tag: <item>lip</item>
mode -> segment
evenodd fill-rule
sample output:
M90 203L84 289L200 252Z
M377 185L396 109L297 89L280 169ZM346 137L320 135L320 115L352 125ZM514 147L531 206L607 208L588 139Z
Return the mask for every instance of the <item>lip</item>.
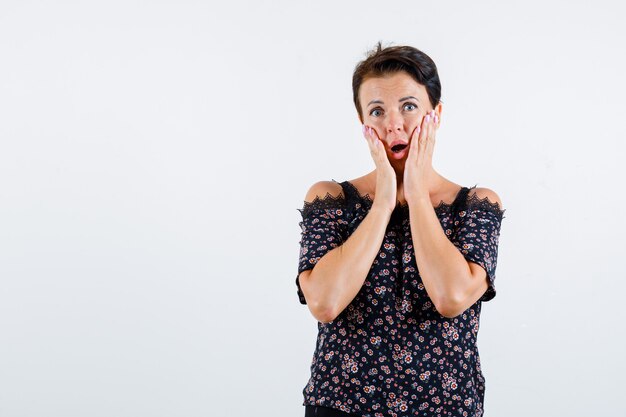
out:
M402 144L404 144L408 146L408 142L407 142L400 140L395 140L397 141L393 141L389 146L390 149L397 145Z
M404 158L408 152L409 148L408 143L407 146L401 151L397 153L391 151L389 156L395 160L399 160ZM394 145L397 144L402 143L400 142L396 143L395 142Z
M403 158L406 154L407 153L409 148L408 144L409 143L402 140L395 140L390 144L389 149L390 157L395 160L399 160ZM392 151L392 148L397 145L406 145L404 149L401 151L397 153Z

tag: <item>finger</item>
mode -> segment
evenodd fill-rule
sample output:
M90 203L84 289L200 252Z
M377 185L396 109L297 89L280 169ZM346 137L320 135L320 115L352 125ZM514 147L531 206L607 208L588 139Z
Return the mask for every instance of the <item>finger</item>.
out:
M419 152L422 159L427 155L430 138L432 134L432 119L433 121L432 111L427 113L424 119L425 125L423 131L421 136L420 134L419 147Z
M369 136L368 138L369 131L369 127L367 125L363 124L362 126L362 130L364 138L365 138L369 146Z
M377 132L374 128L370 127L370 135L374 143L374 146L376 150L376 154L375 155L377 166L391 168L391 163L387 155L386 149L384 143L379 137Z
M417 148L419 140L419 135L422 129L420 124L418 124L414 130L411 136L411 138L409 146L409 152L407 158L408 159L415 159L417 152Z
M369 130L370 135L375 141L379 141L379 139L376 130L372 127L370 125Z
M437 114L433 109L433 118L431 132L431 142L434 142L435 140L435 136L437 132L437 125L438 117L437 119Z
M432 110L427 114L426 121L427 126L426 126L424 138L423 143L424 148L426 148L428 142L431 136L432 132L433 111Z
M375 131L371 126L366 126L366 136L372 157L377 165L380 161L380 148L379 141L375 135Z
M437 116L435 110L432 110L431 121L431 129L429 137L432 140L430 141L434 140L436 131L437 120Z
M428 138L426 145L427 154L429 157L432 153L432 152L434 145L436 133L436 124L437 122L436 113L433 109L432 113Z
M368 136L372 145L372 147L375 151L377 153L379 149L378 142L377 138L375 137L375 133L374 129L370 126L368 126Z
M377 133L374 128L370 127L369 128L369 135L371 139L373 145L377 152L380 152L382 144L379 138L378 137Z
M424 148L424 145L428 136L429 132L430 122L430 112L428 112L424 117L422 120L422 128L419 136L418 137L418 148L421 152Z
M370 131L370 127L364 124L363 127L363 134L367 142L368 146L369 149L372 154L374 153L374 148L373 143L371 139Z
M435 116L436 114L434 110L431 110L430 114L429 125L430 131L428 137L431 137L432 133L434 129L435 123Z

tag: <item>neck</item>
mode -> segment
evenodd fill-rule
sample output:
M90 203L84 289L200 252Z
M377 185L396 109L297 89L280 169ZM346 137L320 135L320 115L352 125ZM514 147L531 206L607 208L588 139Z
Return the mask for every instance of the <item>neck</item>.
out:
M427 186L429 194L435 194L443 188L446 181L434 168L431 168L427 176ZM401 170L396 170L396 179L398 188L402 187L404 175L403 167ZM369 183L375 188L376 178L376 169L370 173L366 176L370 177Z

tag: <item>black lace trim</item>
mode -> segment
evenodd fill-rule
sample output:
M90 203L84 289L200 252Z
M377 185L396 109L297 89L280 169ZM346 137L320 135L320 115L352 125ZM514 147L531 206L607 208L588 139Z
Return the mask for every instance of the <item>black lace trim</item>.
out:
M494 212L501 218L506 218L503 216L507 209L502 209L497 201L493 202L486 196L483 198L479 198L477 194L473 193L474 194L469 195L467 201L467 208L476 208ZM472 189L476 187L477 186L473 186Z
M348 200L342 191L336 197L328 192L323 197L317 196L311 202L303 201L303 209L296 209L304 216L314 209L323 209L344 208ZM495 212L500 218L504 218L504 214L507 210L501 208L498 202L493 202L486 196L480 199L476 193L468 194L467 201L467 207L477 208ZM349 182L346 182L347 186L351 188L356 197L371 206L373 204L373 200L368 193L363 195L359 193L358 189ZM438 211L452 207L456 201L456 197L454 201L447 203L442 200L433 208ZM398 202L395 208L407 211L409 210L408 203L404 203ZM468 193L475 189L477 185L468 188Z
M340 208L344 208L345 203L347 200L345 196L342 191L337 196L333 196L328 191L324 197L316 196L311 202L303 201L303 209L296 209L303 215L301 216L306 216L311 210L316 209Z
M346 182L346 183L360 199L366 202L371 206L373 204L373 200L368 193L361 195L357 188L350 182ZM442 200L435 206L434 205L434 210L439 211L443 209L452 207L455 203L457 198L455 198L451 203L447 203ZM403 203L397 201L396 207L401 209L407 211L409 210L409 206L407 202ZM476 185L468 189L470 190L476 187ZM458 192L460 193L463 191L461 190Z

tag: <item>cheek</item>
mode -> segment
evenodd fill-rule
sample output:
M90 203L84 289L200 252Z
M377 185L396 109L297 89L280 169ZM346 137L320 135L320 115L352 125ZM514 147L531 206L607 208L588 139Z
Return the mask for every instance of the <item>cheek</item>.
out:
M410 133L418 126L422 124L422 120L426 116L422 114L416 114L407 120L407 125L410 131L409 133Z
M365 121L368 125L373 127L377 132L380 138L381 137L382 138L385 133L385 127L384 123L380 118L366 117Z

